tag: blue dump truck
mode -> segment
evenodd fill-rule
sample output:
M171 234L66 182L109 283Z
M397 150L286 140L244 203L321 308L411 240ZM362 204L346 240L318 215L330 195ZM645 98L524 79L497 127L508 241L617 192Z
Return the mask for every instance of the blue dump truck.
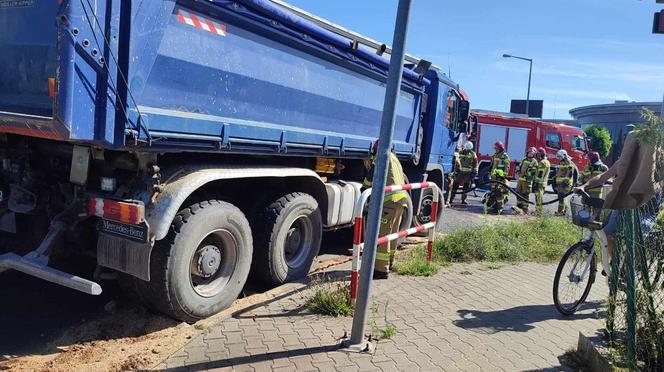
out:
M109 0L0 0L0 271L12 269L93 295L101 293L103 280L116 279L152 307L175 318L190 321L212 315L233 303L248 279L269 286L306 276L319 249L323 231L349 226L373 142L378 137L390 49L279 2L263 0L175 0L151 1ZM458 86L424 61L409 57L404 74L393 146L411 183L429 179L441 185L453 151L454 139L468 118L468 102L461 98ZM431 194L413 195L410 211L415 223L426 221Z

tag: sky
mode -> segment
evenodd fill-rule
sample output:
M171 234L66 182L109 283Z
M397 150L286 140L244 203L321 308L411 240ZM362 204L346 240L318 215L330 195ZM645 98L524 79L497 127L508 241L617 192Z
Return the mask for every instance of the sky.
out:
M613 102L617 100L640 101L661 101L664 90L664 35L651 34L653 14L664 7L651 0L413 0L407 45L408 53L431 61L450 75L470 96L472 108L509 112L510 99L526 99L529 62L501 57L505 53L533 59L531 99L544 99L544 118L570 119L569 110L575 107ZM397 0L286 0L292 4L356 32L391 45Z

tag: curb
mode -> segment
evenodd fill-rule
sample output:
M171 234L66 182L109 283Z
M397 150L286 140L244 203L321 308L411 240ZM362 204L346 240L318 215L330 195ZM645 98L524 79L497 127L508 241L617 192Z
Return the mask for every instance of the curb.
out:
M578 355L587 363L587 366L591 372L621 371L623 369L618 368L600 352L590 338L586 337L583 333L579 332L579 336L577 348Z

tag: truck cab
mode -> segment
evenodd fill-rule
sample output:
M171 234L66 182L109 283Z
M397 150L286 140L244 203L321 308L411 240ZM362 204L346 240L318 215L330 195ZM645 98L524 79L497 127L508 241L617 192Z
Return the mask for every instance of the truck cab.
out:
M504 143L508 154L511 160L511 164L508 174L509 178L517 178L516 172L519 162L524 158L527 147L546 148L548 158L552 165L550 181L555 177L558 162L555 154L562 149L566 150L579 170L583 170L587 163L586 154L588 150L588 142L582 129L566 125L547 122L527 118L522 115L481 110L473 110L470 120L471 132L470 139L475 145L480 163L479 170L479 183L488 181L492 155L494 154L493 145L497 140Z

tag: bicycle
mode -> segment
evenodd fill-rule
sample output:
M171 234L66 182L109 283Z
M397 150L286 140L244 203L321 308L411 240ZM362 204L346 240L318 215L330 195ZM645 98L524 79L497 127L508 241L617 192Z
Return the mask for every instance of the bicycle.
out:
M610 275L611 267L606 233L602 230L608 221L610 211L603 210L604 201L600 198L594 198L582 190L578 190L570 199L570 209L573 223L583 228L583 235L581 240L570 247L563 256L556 271L553 286L553 300L558 311L564 315L573 315L586 299L595 280L597 269L596 255L594 247L598 241L601 254L601 263L608 282Z

